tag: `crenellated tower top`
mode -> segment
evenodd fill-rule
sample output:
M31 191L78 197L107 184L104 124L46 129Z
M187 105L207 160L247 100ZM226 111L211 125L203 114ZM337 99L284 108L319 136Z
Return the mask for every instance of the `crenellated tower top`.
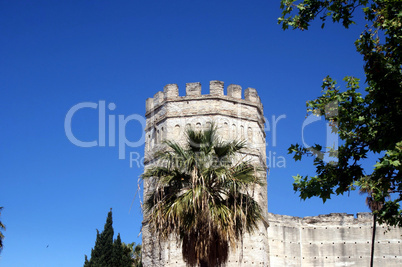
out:
M168 84L165 86L163 91L159 91L155 94L153 98L148 98L146 101L146 113L148 113L162 105L164 102L173 101L190 101L188 100L219 98L225 100L238 102L244 104L254 105L259 107L261 114L262 112L262 106L257 90L253 88L249 88L245 89L244 94L244 98L242 98L242 86L234 84L230 84L227 88L227 95L224 94L224 82L215 80L211 81L209 86L210 94L201 95L201 83L197 82L191 83L186 83L186 96L179 96L179 89L177 84Z

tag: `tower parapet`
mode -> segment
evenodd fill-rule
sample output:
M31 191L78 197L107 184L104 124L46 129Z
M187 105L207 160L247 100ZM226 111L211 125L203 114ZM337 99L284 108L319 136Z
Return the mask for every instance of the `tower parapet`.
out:
M259 106L261 113L262 111L262 106L257 90L253 88L247 88L244 93L244 97L242 100L242 86L234 84L230 84L227 88L227 95L224 94L224 82L215 80L210 82L209 90L210 90L209 94L202 95L201 90L201 83L197 82L190 83L186 83L186 96L179 96L179 89L177 84L169 84L165 86L163 91L160 91L155 94L153 98L148 98L146 104L146 113L151 112L153 109L158 107L163 104L164 101L185 101L191 99L195 97L208 98L220 98L224 100L232 101L236 101L243 104L249 104Z
M186 83L186 96L179 96L179 89L177 84L169 84L165 86L163 91L158 91L153 98L146 99L146 143L145 160L146 164L153 157L150 152L155 150L160 146L162 139L172 139L176 140L184 137L185 127L192 126L196 128L201 126L205 126L207 122L213 122L217 125L221 135L225 139L243 139L248 141L248 153L256 156L262 166L266 166L265 138L263 108L257 90L253 88L247 88L244 92L244 98L242 98L242 89L240 85L231 84L227 88L227 95L224 94L224 82L215 80L210 82L210 94L201 94L201 82Z

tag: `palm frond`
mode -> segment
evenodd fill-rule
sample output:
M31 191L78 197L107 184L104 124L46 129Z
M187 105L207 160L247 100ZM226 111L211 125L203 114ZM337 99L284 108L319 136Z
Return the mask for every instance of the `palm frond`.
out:
M246 142L243 140L236 140L227 142L223 141L219 141L214 147L214 151L218 158L231 157L243 149L246 148Z

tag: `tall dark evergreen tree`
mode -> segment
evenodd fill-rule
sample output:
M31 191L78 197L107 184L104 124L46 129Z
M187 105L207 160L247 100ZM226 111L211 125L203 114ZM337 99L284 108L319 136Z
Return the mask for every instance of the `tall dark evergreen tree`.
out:
M117 238L114 242L113 246L112 261L112 266L120 266L120 264L123 254L123 248L120 236L118 233Z
M91 259L85 262L84 267L108 267L112 266L113 240L114 231L113 228L112 209L110 209L104 228L103 232L101 234L97 229L97 236L94 247L91 252Z
M133 263L133 259L131 257L131 250L125 246L124 245L121 241L120 234L118 234L117 238L114 242L113 247L112 262L112 266L115 267L132 267Z
M112 208L109 213L102 234L97 229L97 236L94 247L91 251L91 257L89 261L86 254L85 257L84 267L132 267L134 262L131 249L123 244L121 241L120 234L117 235L117 239L113 242L114 231L113 229Z
M88 260L87 255L85 255L85 258L84 267L89 267L90 265L89 261Z

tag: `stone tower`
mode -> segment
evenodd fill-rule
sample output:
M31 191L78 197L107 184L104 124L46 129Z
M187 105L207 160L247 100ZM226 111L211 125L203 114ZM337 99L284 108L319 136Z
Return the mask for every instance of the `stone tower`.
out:
M263 109L260 99L256 90L248 87L244 92L244 98L242 98L242 87L232 84L227 87L227 95L224 94L224 83L220 81L210 81L210 94L201 95L201 83L186 83L186 96L179 96L177 84L167 84L162 91L157 92L153 98L146 99L146 128L145 161L144 159L145 170L153 165L153 152L157 151L163 147L162 140L173 140L180 142L185 140L185 127L192 127L200 130L207 127L213 121L218 128L218 134L224 140L243 139L247 141L247 148L241 156L266 169L266 150ZM268 240L266 227L261 223L258 229L251 235L244 236L243 241L237 245L236 251L230 253L227 266L269 266ZM142 253L144 266L173 266L178 267L186 265L182 258L181 247L174 240L162 243L148 232L146 225L143 226ZM267 186L258 186L253 192L255 198L263 209L265 218L267 218ZM144 184L144 195L153 188L151 184ZM266 181L266 172L262 178Z

